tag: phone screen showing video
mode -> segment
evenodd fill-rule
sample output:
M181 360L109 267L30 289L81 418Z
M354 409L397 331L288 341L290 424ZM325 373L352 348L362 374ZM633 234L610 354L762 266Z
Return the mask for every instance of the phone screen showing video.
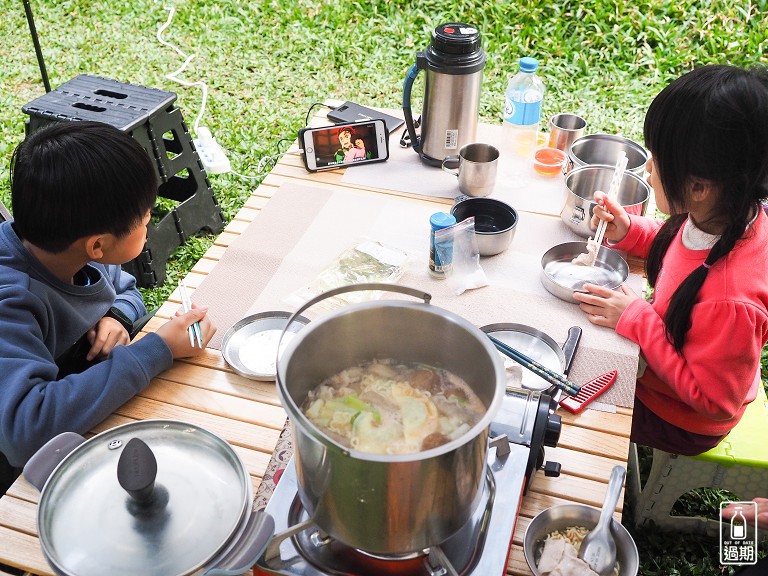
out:
M352 126L332 127L312 132L316 165L318 169L332 166L345 165L368 160L374 160L379 158L376 140L376 123L358 123Z

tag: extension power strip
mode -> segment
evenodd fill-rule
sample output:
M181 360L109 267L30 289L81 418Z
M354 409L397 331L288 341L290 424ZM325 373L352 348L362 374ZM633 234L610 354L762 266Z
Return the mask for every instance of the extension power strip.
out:
M229 160L221 147L213 137L209 129L205 127L199 127L196 132L199 138L194 139L195 147L206 171L211 174L217 174L229 172L232 168Z

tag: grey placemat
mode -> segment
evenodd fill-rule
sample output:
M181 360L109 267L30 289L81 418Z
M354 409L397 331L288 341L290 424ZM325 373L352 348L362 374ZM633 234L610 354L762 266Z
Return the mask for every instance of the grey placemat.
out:
M476 141L494 145L501 151L496 184L491 197L506 201L518 210L558 216L565 202L564 175L542 176L534 171L532 158L525 158L506 153L503 143L502 127L482 124L478 128ZM460 194L456 177L436 167L427 166L411 148L404 148L399 145L399 131L390 136L390 156L387 162L348 167L341 179L343 183L431 197L452 198Z
M428 254L429 216L435 209L433 204L400 197L342 190L331 191L290 184L280 187L265 208L241 237L236 240L194 294L194 300L207 305L221 337L231 325L249 314L271 310L292 310L287 298L309 284L346 249L363 239L371 239L404 250L410 257L399 283L433 294L432 303L461 315L477 326L502 322L526 324L546 333L559 343L564 342L569 326L577 325L583 328L581 344L572 368L571 379L581 384L612 369L619 369L619 377L613 387L600 398L602 402L632 407L638 354L637 345L607 329L590 324L577 305L559 300L546 291L540 281L540 258L551 246L577 238L557 219L536 214L522 214L511 246L502 254L480 260L490 285L456 296L445 280L435 280L428 273ZM631 274L629 284L637 291L641 290L642 278ZM311 310L304 315L314 318Z

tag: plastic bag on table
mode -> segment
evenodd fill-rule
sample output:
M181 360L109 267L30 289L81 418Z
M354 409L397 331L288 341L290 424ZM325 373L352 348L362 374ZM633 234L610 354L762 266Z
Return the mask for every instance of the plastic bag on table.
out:
M475 232L475 220L472 216L450 227L435 231L435 249L443 265L450 264L445 271L445 277L455 295L460 295L468 289L478 288L488 285L488 280L480 264L480 259Z
M309 284L286 297L286 303L297 308L312 298L337 287L353 284L382 282L387 283L395 283L402 277L409 256L403 250L371 240L362 240L343 252ZM342 294L322 301L318 306L332 309L348 304L377 299L382 293L375 291L358 291Z

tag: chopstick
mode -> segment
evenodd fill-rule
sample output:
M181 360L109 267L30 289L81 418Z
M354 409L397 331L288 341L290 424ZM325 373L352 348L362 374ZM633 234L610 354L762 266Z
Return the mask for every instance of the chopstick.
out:
M613 176L607 195L612 199L617 196L620 185L628 160L625 152L620 151L614 170ZM597 245L597 249L598 251L603 242L605 231L607 227L607 221L601 219L597 227L594 241Z
M190 346L194 347L196 339L200 348L203 349L203 344L201 330L199 322L196 322L188 327ZM179 284L179 290L182 302L182 306L185 313L192 309L191 300L188 293L184 280L182 279Z
M488 338L492 341L499 351L548 382L554 385L571 396L576 396L582 387L570 381L564 376L553 371L522 353L487 333Z

